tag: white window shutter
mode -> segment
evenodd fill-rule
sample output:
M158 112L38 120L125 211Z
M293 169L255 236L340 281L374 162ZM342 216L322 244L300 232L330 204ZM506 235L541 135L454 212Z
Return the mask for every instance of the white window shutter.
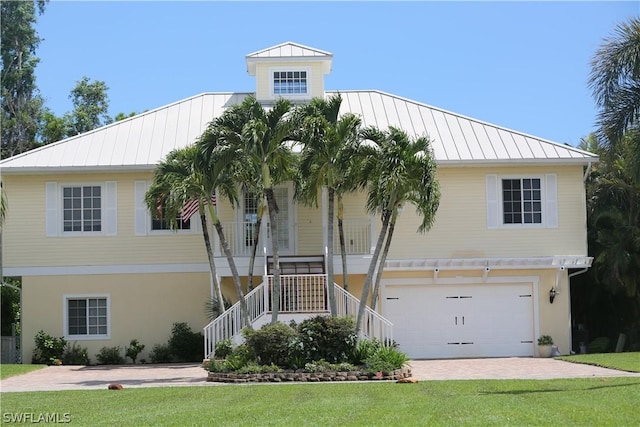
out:
M59 226L58 221L58 189L57 182L45 182L45 202L46 218L45 222L46 234L47 237L54 237L58 235Z
M487 208L487 228L498 228L499 213L498 206L499 201L498 182L498 178L496 174L492 175L486 175L486 186Z
M545 204L546 209L544 213L545 217L545 225L549 228L558 228L558 214L557 191L557 178L556 174L545 174Z
M115 236L118 234L117 225L117 183L114 181L107 181L105 184L105 227L106 235L111 236Z
M135 181L134 185L135 211L135 235L146 235L148 231L148 226L147 222L149 216L147 207L144 200L147 189L147 181Z

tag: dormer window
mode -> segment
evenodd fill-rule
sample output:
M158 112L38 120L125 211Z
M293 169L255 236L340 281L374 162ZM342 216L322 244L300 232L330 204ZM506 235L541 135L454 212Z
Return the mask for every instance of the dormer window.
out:
M276 97L287 97L306 96L310 93L309 82L309 71L301 69L292 70L294 69L283 70L274 69L276 70L272 70L272 94Z
M307 94L307 71L275 71L273 75L273 90L275 95L298 94Z

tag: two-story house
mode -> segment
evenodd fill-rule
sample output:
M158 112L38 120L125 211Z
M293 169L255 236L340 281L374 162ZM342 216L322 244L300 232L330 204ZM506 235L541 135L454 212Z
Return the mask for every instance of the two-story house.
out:
M385 319L392 325L392 337L411 358L536 356L538 335L550 334L563 354L571 351L570 277L588 268L584 179L596 155L376 90L342 90L342 113L351 112L361 116L364 126L399 127L412 136L430 136L437 163L442 196L434 227L426 234L416 233L420 221L411 206L406 206L400 217L382 279L381 302L371 321ZM102 346L126 346L133 337L145 344L147 352L155 344L166 343L173 322L187 322L197 331L209 324L203 307L213 293L199 221L188 221L177 231L168 230L165 222L154 221L143 200L157 164L172 150L195 142L212 119L250 94L229 92L200 94L2 161L0 167L9 205L4 231L4 275L22 278L22 347L25 361L30 359L38 330L77 341L94 355ZM325 90L324 77L332 70L332 54L294 43L286 43L246 55L247 71L256 79L255 97L267 107L280 97L302 102L338 92ZM255 270L260 282L268 279L269 238L277 238L284 256L283 275L324 275L323 256L328 243L326 211L295 203L292 184L277 187L279 234L264 237ZM350 293L360 297L380 221L366 213L364 193L346 197L345 218ZM217 205L241 274L246 277L251 243L246 235L258 218L253 196L247 194L236 207L221 199ZM227 298L234 298L229 268L216 240L216 262ZM252 319L258 324L269 321L265 293L252 294L251 304L262 307ZM337 289L341 287L341 255L335 251ZM291 305L290 313L326 310L324 306L312 309ZM207 354L215 339L209 325Z

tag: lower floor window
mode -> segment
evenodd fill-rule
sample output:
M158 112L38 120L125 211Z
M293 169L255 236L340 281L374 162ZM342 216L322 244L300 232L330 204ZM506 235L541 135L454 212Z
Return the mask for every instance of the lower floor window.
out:
M70 336L104 336L108 335L108 326L109 320L108 305L108 301L106 297L83 297L81 298L71 297L66 300L66 306L67 327L66 334Z

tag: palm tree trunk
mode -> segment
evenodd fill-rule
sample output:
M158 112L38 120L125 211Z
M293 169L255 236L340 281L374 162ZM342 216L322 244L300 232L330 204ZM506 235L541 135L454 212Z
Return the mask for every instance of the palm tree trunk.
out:
M334 250L333 246L334 224L334 212L335 188L328 188L328 211L327 258L328 256L327 265L327 289L330 312L332 316L337 316L337 310L335 298L334 279Z
M280 272L278 246L277 223L276 213L277 214L273 188L265 188L270 221L273 267L273 280L271 292L272 318L272 323L277 322L280 308L280 297L281 293L280 284Z
M220 284L218 280L216 268L208 230L207 222L205 213L201 211L200 216L203 235L209 263L210 272L214 286L214 291L217 296L219 311L220 314L224 313L225 309L223 296Z
M249 261L248 274L248 291L253 290L253 275L255 262L260 234L262 219L262 206L258 210L258 217L256 222L255 227L253 238L252 253Z
M365 281L359 307L358 314L356 321L356 331L359 333L362 327L362 323L364 315L366 304L369 294L378 258L379 258L382 247L390 219L390 210L384 209L382 216L382 226L377 240L376 245L371 261Z
M398 214L397 208L393 213L389 225L384 248L382 252L381 258L379 264L375 282L374 289L372 296L372 300L371 307L374 311L376 309L376 305L379 297L381 278L383 273L384 267L390 247L393 235Z
M217 217L214 224L220 240L220 243L226 256L231 272L238 299L240 303L241 317L245 327L251 328L251 325L249 321L247 306L240 279L233 255L231 251L227 240L226 239L222 225Z
M344 208L343 204L342 195L338 193L338 216L337 214L338 222L338 227L340 244L341 256L342 267L343 273L343 286L344 290L348 292L348 281L347 260L346 245L344 233L343 216L344 218Z

